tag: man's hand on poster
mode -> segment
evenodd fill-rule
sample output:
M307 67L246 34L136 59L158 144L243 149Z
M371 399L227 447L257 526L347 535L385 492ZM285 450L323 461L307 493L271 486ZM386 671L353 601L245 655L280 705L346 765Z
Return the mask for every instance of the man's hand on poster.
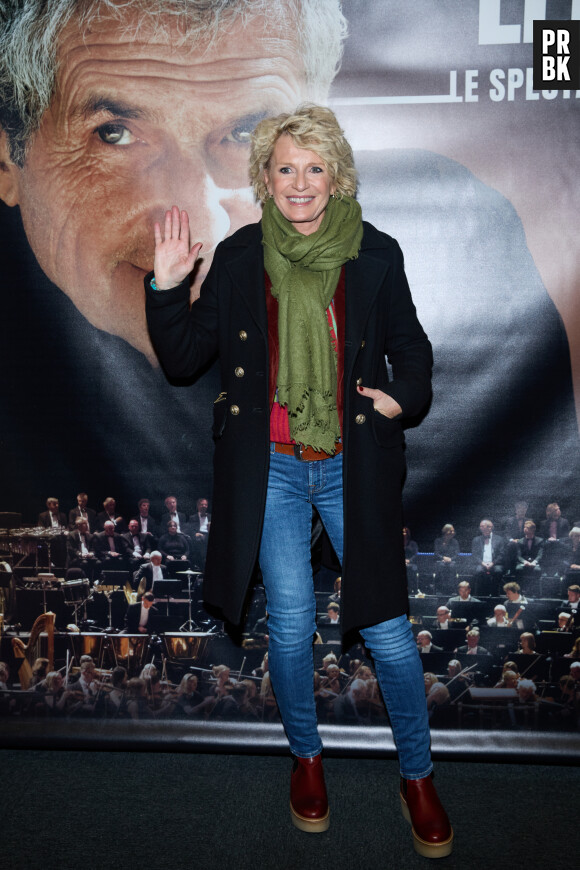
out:
M190 247L190 238L189 219L186 211L179 211L178 207L174 205L171 210L165 213L164 233L162 233L161 224L156 222L154 226L155 246L154 271L155 275L155 283L158 290L170 289L181 283L193 269L202 245L201 241Z

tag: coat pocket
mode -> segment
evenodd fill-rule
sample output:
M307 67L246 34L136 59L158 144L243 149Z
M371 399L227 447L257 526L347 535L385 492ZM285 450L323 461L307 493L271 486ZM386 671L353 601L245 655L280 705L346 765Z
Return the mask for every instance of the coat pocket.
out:
M214 402L213 405L213 421L212 432L214 440L219 439L222 435L225 427L227 416L227 392L221 392Z

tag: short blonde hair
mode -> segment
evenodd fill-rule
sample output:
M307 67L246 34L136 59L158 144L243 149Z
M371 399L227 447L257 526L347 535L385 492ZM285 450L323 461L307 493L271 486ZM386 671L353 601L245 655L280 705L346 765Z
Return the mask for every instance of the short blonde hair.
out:
M249 171L251 184L257 201L264 203L269 197L263 173L268 169L275 145L280 136L285 134L290 135L296 147L314 151L325 165L335 186L335 195L339 198L345 195L354 196L356 192L357 178L352 150L334 114L330 109L310 103L304 103L291 113L284 113L261 121L253 131Z

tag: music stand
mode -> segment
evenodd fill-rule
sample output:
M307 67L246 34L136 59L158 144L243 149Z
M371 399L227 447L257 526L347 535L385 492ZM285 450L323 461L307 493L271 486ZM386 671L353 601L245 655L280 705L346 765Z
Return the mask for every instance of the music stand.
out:
M192 576L199 576L203 573L200 571L194 571L188 568L188 570L176 573L188 575L188 620L178 630L190 632L195 631L200 631L200 627L192 620L191 581Z
M164 579L155 581L151 590L156 598L159 597L166 597L166 616L169 616L169 597L174 596L181 591L181 580L177 579Z

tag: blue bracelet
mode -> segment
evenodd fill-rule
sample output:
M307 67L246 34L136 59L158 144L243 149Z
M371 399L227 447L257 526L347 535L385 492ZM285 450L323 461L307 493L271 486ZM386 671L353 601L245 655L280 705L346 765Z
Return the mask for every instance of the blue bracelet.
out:
M152 278L150 282L150 285L153 290L158 291L158 288L155 281L155 278Z

